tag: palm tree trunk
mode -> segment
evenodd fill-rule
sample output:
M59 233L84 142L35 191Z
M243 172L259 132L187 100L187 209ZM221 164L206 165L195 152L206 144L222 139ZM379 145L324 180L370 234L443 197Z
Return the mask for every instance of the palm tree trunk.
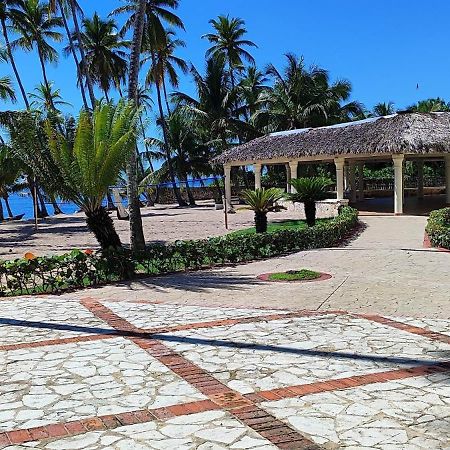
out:
M80 90L84 106L87 111L88 107L86 95L83 84L83 79L77 55L76 54L71 32L70 31L67 20L61 0L58 0L59 8L68 40L71 52L76 66L78 81L80 85Z
M186 191L188 198L190 207L191 206L196 206L195 198L194 198L193 194L189 185L189 181L187 175L185 178L186 190Z
M121 247L121 241L115 229L113 221L105 208L101 207L93 211L86 212L86 222L88 227L94 234L102 249L105 250L112 248L116 249Z
M316 221L316 205L314 201L306 201L308 202L304 202L304 206L306 221L308 226L314 226Z
M263 233L267 232L267 213L264 213L260 211L255 211L255 218L254 216L256 233Z
M168 115L170 116L171 114L171 110L169 105L167 91L166 87L166 83L164 78L163 76L162 83L164 96L167 110Z
M4 221L4 212L2 203L0 198L0 222Z
M44 83L49 93L50 91L51 93L51 87L47 77L45 66L45 64L41 50L39 46L38 47L38 55L41 67L44 80ZM53 100L51 96L49 96L50 105L53 111L56 111L56 108L54 104Z
M11 48L9 38L5 21L1 19L2 33L5 41L8 57L20 90L26 107L28 109L30 109L30 106L25 90L19 74Z
M63 214L63 213L56 201L54 197L52 195L50 198L52 205L52 206L54 210L54 215L56 215Z
M110 100L108 94L107 90L106 89L103 91L107 102L109 103Z
M138 251L145 248L145 244L138 192L137 173L137 161L136 152L132 151L126 168L127 176L127 186L130 222L130 243L132 251ZM129 79L128 94L129 98L137 107L138 102L137 95L138 89L140 58L145 21L146 0L139 0L137 7L135 25L133 36L131 56L130 59Z
M42 193L41 192L38 185L36 185L37 194L40 205L40 212L39 216L42 218L47 217L49 216Z
M11 209L9 201L9 197L8 194L5 194L3 198L6 206L9 218L13 218L13 214Z
M149 149L148 145L145 141L146 141L146 136L144 124L142 118L141 114L139 118L139 119L142 131L143 138L144 140L146 151L147 160L148 160L150 168L151 171L154 172L154 168L150 157L149 156Z
M91 102L92 108L94 108L96 101L94 93L92 80L89 73L86 60L83 42L79 25L78 20L76 6L74 0L69 0L72 13L72 17L77 37L80 54L81 58L83 75L85 77Z

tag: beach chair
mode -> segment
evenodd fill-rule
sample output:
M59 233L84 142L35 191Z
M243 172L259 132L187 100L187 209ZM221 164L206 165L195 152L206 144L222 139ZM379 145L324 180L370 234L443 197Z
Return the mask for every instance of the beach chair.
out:
M112 189L113 197L115 203L117 208L117 218L120 220L129 220L129 215L128 211L124 208L120 194L118 189Z

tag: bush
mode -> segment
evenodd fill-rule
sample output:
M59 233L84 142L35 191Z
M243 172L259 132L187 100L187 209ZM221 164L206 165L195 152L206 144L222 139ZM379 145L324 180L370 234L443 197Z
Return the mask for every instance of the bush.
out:
M344 207L338 217L332 220L319 223L313 227L281 230L269 233L241 235L228 235L201 240L179 241L167 244L153 244L148 246L141 252L133 254L125 250L98 253L84 252L76 250L61 256L43 257L0 262L0 296L58 292L68 289L85 287L132 278L141 275L154 275L250 261L315 248L336 246L358 224L358 213L354 208Z
M431 212L429 219L427 224L426 231L429 237L431 244L435 247L442 247L450 250L450 208L445 208Z

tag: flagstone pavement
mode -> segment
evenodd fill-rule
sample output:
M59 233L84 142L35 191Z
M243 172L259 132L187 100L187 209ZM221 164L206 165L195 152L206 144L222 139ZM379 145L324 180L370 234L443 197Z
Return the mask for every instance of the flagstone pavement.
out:
M124 284L54 296L0 299L0 448L14 450L30 448L60 450L226 449L373 450L450 450L450 333L448 263L449 254L420 250L424 222L392 221L390 239L385 239L379 218L368 219L368 229L347 248L308 252L213 272L240 279L221 283L219 275L210 278L211 272L171 276L142 283ZM330 272L334 278L323 282L289 285L256 281L256 275L272 268L295 268L307 262L307 267Z

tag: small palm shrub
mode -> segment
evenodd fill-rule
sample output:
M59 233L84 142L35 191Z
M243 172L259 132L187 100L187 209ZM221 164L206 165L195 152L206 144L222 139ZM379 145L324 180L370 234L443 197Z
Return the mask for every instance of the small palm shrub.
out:
M250 209L254 210L255 218L255 223L256 233L263 233L267 232L267 213L280 208L275 203L282 198L283 198L284 194L282 190L275 188L268 188L270 189L260 188L262 189L250 190L245 190L241 193Z
M86 214L86 221L89 228L94 234L102 249L115 248L121 247L121 241L116 231L112 220L102 203L107 193L108 187L115 184L120 173L124 168L131 151L134 151L136 145L138 112L131 103L121 101L115 106L110 103L99 104L91 114L85 110L81 111L74 133L63 135L48 123L46 129L52 157L59 169L64 180L58 188L61 197L74 203Z
M323 177L310 177L306 178L302 178L292 179L290 182L291 186L295 189L296 193L290 193L285 195L286 198L294 202L304 203L305 215L308 226L314 226L316 221L316 202L327 198L327 191L332 182L330 179Z

